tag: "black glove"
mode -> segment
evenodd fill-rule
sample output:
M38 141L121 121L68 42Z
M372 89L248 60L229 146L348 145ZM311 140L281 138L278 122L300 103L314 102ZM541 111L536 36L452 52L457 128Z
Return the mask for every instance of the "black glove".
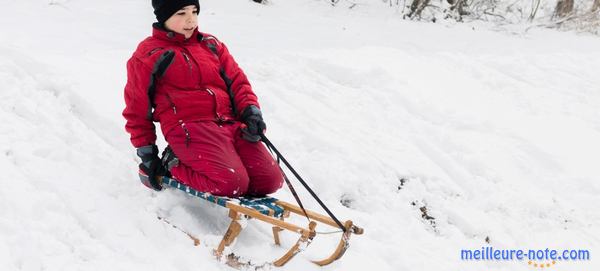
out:
M162 165L162 161L158 156L158 149L156 145L147 145L137 149L137 155L142 159L142 163L139 164L139 176L142 183L149 188L159 191L163 189L157 177L160 176L164 176L168 174L168 170Z
M262 118L262 114L259 108L253 105L249 105L251 106L246 107L241 115L241 119L245 126L246 127L242 127L242 137L246 140L252 142L257 142L261 140L261 137L266 129L266 125Z

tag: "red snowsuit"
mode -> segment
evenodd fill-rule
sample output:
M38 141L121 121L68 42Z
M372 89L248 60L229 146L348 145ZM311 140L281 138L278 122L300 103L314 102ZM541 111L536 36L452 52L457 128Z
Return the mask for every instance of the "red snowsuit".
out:
M126 107L122 113L127 121L126 129L131 135L131 141L135 148L155 144L156 136L153 121L160 122L162 133L180 161L179 165L171 169L172 176L197 190L223 196L262 195L272 193L281 187L283 179L281 171L263 144L246 141L241 136L239 114L249 105L259 106L256 97L245 75L228 51L227 47L212 36L196 31L191 38L185 39L184 35L162 29L155 26L152 35L141 42L127 64L128 79L125 89L125 97ZM169 49L176 54L162 77L155 80L154 111L149 120L150 100L148 92L155 63ZM230 82L230 95L223 74ZM239 116L233 114L232 100Z

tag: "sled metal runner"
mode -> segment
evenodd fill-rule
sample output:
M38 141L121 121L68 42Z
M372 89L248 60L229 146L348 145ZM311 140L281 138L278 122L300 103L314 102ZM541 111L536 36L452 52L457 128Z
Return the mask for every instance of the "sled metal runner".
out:
M296 205L270 197L254 198L232 198L216 196L195 190L171 178L162 177L162 187L169 187L181 190L191 195L214 203L229 209L229 216L232 220L224 236L219 245L213 252L218 259L224 259L227 264L238 269L254 265L240 261L238 256L231 254L223 256L225 248L231 245L243 229L243 224L241 220L252 218L271 224L275 245L280 245L279 232L286 230L299 234L299 239L284 255L270 263L262 264L264 265L283 266L310 244L317 234L316 230L317 222L339 228L335 221L328 217L312 211L306 210L306 214L310 220L307 226L303 227L284 221L292 214L304 216L303 210ZM349 246L350 234L363 234L363 229L353 224L351 220L347 220L344 224L345 229L335 250L327 258L311 261L320 266L327 265L342 257ZM187 233L194 241L195 245L199 244L197 238Z

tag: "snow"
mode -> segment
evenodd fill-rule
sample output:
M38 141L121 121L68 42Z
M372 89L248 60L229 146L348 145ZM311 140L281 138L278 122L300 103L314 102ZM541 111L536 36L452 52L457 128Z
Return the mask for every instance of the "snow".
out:
M338 243L335 236L321 235L301 254L280 270L532 270L525 262L460 261L460 250L490 246L509 249L589 249L591 261L557 263L556 270L594 270L600 267L595 255L600 249L600 188L597 162L600 157L600 38L538 29L516 34L494 31L486 24L432 24L407 21L381 1L366 1L352 9L332 7L322 0L271 0L269 5L259 5L251 1L203 0L200 18L201 30L212 33L226 43L250 79L260 99L271 140L340 219L351 219L366 230L364 235L351 237L351 245L344 258L322 269L308 262L328 255ZM176 191L152 192L140 184L136 173L137 159L124 130L122 89L125 83L125 63L139 41L149 34L153 16L149 2L136 0L111 0L96 2L77 0L45 1L24 0L2 3L6 13L0 17L0 172L0 266L1 270L231 270L211 256L229 222L227 210ZM272 245L271 227L250 219L232 250L256 262L272 260L286 251ZM184 233L156 219L160 215L202 240L197 248ZM283 246L291 247L299 236L282 233ZM300 193L309 209L320 210L305 191ZM293 203L292 194L283 189L274 196ZM423 210L434 219L424 219Z

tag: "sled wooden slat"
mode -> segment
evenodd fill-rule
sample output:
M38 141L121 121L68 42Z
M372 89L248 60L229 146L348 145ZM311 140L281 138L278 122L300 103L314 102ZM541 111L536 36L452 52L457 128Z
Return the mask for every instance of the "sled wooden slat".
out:
M279 200L271 197L253 198L242 197L240 198L231 198L211 195L213 194L198 191L185 185L174 179L166 177L161 177L161 183L170 187L178 189L185 192L190 195L198 197L226 208L228 203L232 203L253 209L265 215L276 217L285 217L285 209L275 203Z
M280 242L279 232L283 231L282 227L274 226L272 228L274 239L274 241L275 245L279 246L281 245Z
M310 218L337 228L339 227L331 218L311 211L306 209L306 213L309 217ZM277 204L283 207L291 212L304 216L304 214L301 208L295 205L279 200L278 199Z
M276 218L265 215L255 210L232 203L228 203L226 207L251 217L280 227L297 233L302 234L309 230L280 220Z
M235 212L230 212L230 217L232 217L232 221L228 229L218 247L215 252L215 255L219 258L220 258L225 247L230 246L237 237L241 231L242 227L238 220L239 220L239 215Z
M313 219L320 222L331 226L336 228L340 228L335 221L329 217L319 214L309 210L306 210L306 214L307 214L309 218ZM297 206L284 201L279 200L275 203L285 208L284 209L302 216L305 216L301 208ZM355 226L350 223L351 227L345 227L346 229L351 231L355 234L359 234L359 235L363 233L363 229L359 227Z
M311 261L314 263L321 266L327 265L342 257L349 246L349 240L352 232L349 230L345 232L344 232L338 245L335 251L327 258L322 260L316 261ZM352 221L348 220L344 225L346 229L348 229L352 228Z
M306 209L306 214L310 221L308 227L302 227L283 220L292 213L304 217L304 213L299 206L270 197L254 198L232 198L216 196L195 190L174 179L166 177L161 177L162 184L185 192L191 195L208 201L229 209L229 216L232 220L218 247L214 251L215 256L221 260L225 248L231 245L243 229L240 219L253 218L271 224L275 244L279 246L281 241L279 235L281 231L286 230L300 234L299 240L281 257L270 263L265 263L259 266L273 265L278 267L284 265L309 245L317 234L315 230L318 222L337 228L339 227L332 218ZM348 220L343 225L345 230L334 252L325 259L311 262L321 266L329 264L342 257L349 246L349 241L351 234L363 234L363 229L354 225L352 221ZM239 257L232 253L225 258L226 264L237 269L257 266L249 262L241 262ZM196 245L200 242L194 237ZM188 234L191 238L194 236Z
M309 222L309 231L304 232L299 239L295 244L285 255L273 262L273 265L279 267L283 266L285 264L312 242L312 241L316 234L315 235L316 222Z

